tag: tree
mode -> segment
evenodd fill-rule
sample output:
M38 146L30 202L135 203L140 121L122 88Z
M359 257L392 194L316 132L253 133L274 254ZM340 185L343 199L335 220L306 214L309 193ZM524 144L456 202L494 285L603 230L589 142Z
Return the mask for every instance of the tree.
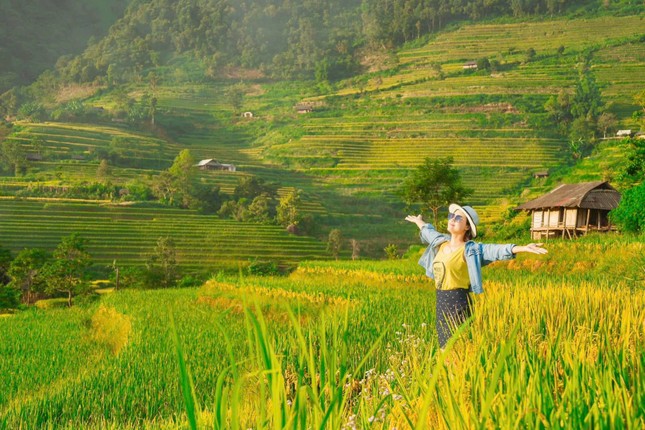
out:
M6 309L13 309L19 306L20 300L20 290L9 284L11 280L8 272L12 261L12 256L10 250L0 247L0 312Z
M487 57L483 57L477 60L477 70L481 70L490 71L491 67L491 65L490 61Z
M244 198L251 200L260 195L265 194L274 199L277 194L276 188L265 183L264 179L253 176L240 177L238 184L235 188L233 194L233 198L237 200Z
M196 209L201 213L206 214L213 214L220 210L225 197L221 192L220 187L213 185L199 184L195 184L193 188L193 195L194 199L190 207Z
M40 274L42 276L45 287L44 292L49 295L55 295L59 293L63 293L67 294L68 306L72 307L72 297L86 293L90 288L89 282L82 276L82 272L79 272L79 268L71 261L67 260L55 260L47 263L43 267Z
M290 226L296 226L302 218L301 207L301 191L294 189L280 198L277 208L277 220L280 225L287 228Z
M41 274L45 284L45 292L51 295L59 293L66 293L68 300L68 306L72 307L72 300L73 296L83 294L90 290L90 285L86 278L86 270L92 263L90 254L86 252L85 247L87 241L75 233L62 239L53 254L54 260L48 263L44 266Z
M623 231L635 233L645 232L645 181L638 185L625 191L622 196L619 206L610 212L610 220L614 223Z
M626 161L618 173L617 178L625 187L630 187L645 182L645 139L627 139L623 141L628 147Z
M642 126L645 126L642 121L645 119L645 90L640 91L642 92L637 93L634 97L635 102L640 106L641 110L639 111L635 111L633 114L633 118L634 118L638 121L640 121Z
M356 239L352 239L351 238L350 243L352 250L352 260L355 260L359 258L360 252L360 247L359 243Z
M243 101L244 97L244 93L243 89L241 85L235 85L228 88L225 92L225 97L227 101L231 106L234 112L235 113L239 112L241 108Z
M588 69L585 68L580 72L571 104L571 113L574 118L587 118L591 120L595 120L599 114L603 105L600 90L596 83L595 79L592 74Z
M598 118L597 123L597 129L603 133L603 138L606 138L608 129L612 129L616 126L618 122L616 117L613 113L607 112L603 112Z
M561 127L562 130L566 130L567 125L572 121L571 110L571 96L565 90L561 90L557 96L551 96L544 105L544 107L550 119Z
M107 160L106 159L102 159L99 164L96 175L98 180L106 181L111 175L111 169Z
M328 237L327 251L337 260L342 246L342 232L338 229L332 229L329 234Z
M19 143L8 140L2 141L2 151L0 154L0 164L7 170L12 170L15 176L19 176L26 171L27 165L27 159L26 154L22 147Z
M0 311L10 309L14 309L18 307L20 302L20 290L9 285L0 285Z
M422 212L428 210L432 212L435 224L437 224L439 209L448 205L453 202L461 201L472 194L471 190L462 185L460 173L458 169L452 167L453 157L434 159L427 157L422 165L417 168L404 182L401 192L406 203L410 207L420 203Z
M573 141L583 142L583 149L592 141L594 140L594 133L595 125L592 120L587 117L576 117L571 124L569 136L570 140Z
M155 187L160 197L171 204L177 204L183 207L189 207L193 199L193 185L195 174L195 160L188 149L185 149L180 152L167 172L162 172L158 177Z
M21 299L25 304L30 304L32 300L32 293L36 290L40 290L39 285L40 279L38 275L42 268L49 259L49 255L45 250L39 249L24 249L19 252L11 263L8 270L8 274L11 278L11 285L21 291Z
M166 237L160 237L157 242L154 252L148 259L146 263L147 276L146 285L150 288L160 287L167 288L175 286L178 278L178 270L176 258L176 247L173 239Z
M8 272L13 258L10 250L4 248L0 246L0 286L8 283L12 280Z
M251 203L248 207L247 212L247 216L249 220L254 222L268 224L266 223L270 223L273 218L272 213L271 200L268 195L262 193L262 195L255 197Z

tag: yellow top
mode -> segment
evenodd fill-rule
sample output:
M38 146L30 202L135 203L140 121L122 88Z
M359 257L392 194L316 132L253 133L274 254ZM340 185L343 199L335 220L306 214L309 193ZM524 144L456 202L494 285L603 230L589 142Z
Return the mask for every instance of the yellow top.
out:
M447 242L441 244L433 263L433 272L437 289L442 290L469 289L470 283L467 265L464 256L464 248L463 246L451 252L445 253Z

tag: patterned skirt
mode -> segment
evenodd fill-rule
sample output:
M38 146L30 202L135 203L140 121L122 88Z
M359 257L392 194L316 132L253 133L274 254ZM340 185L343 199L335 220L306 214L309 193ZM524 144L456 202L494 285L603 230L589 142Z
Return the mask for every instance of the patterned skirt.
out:
M470 317L472 312L472 303L467 289L456 289L454 290L437 290L436 303L436 329L438 334L439 346L443 349L456 329Z

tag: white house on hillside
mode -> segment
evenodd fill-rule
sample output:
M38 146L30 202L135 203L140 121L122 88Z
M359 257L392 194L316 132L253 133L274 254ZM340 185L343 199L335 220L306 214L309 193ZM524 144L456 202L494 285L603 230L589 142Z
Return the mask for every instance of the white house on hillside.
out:
M218 170L236 172L236 167L232 164L223 164L214 159L204 159L194 166L202 170Z

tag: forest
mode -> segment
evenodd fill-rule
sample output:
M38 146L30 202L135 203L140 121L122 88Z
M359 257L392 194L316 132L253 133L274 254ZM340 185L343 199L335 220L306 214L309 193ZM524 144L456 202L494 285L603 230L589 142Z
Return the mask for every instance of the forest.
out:
M55 67L54 76L49 72L40 78L45 82L56 78L66 82L99 82L111 84L141 79L145 69L167 65L169 71L186 61L197 64L204 76L213 79L225 77L230 68L246 68L273 78L316 78L320 80L334 80L357 73L365 65L360 63L367 52L384 51L438 31L458 21L500 17L525 17L572 15L597 11L616 14L633 13L642 5L633 0L622 0L615 2L548 0L502 0L465 2L461 0L358 0L341 1L245 0L237 2L226 0L166 0L105 2L96 0L91 2L56 1L54 5L43 1L24 3L12 1L0 4L0 37L4 42L0 50L0 94L16 85L28 84L43 70Z

